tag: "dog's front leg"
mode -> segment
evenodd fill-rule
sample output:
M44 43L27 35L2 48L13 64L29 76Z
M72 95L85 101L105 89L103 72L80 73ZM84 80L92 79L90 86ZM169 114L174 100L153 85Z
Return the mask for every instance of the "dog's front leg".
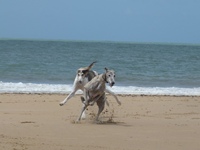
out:
M71 93L61 102L60 101L60 106L63 106L68 100L74 96L77 90L81 89L78 83L78 76L76 75L73 85L73 89Z
M116 100L119 105L121 105L121 102L117 97L114 92L111 91L106 88L105 91L113 96Z
M77 90L78 89L74 89L62 102L61 101L59 105L62 106L71 98L74 96Z

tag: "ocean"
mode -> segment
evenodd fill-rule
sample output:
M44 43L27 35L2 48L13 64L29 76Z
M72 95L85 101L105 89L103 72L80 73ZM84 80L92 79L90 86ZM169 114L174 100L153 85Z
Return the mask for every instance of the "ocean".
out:
M114 42L80 41L55 41L33 40L0 40L0 93L53 93L68 94L72 89L74 79L78 68L87 66L94 61L98 61L92 69L99 73L103 73L105 67L115 70L116 74L116 84L111 90L118 94L170 95L179 95L200 96L200 45L178 44L136 43Z

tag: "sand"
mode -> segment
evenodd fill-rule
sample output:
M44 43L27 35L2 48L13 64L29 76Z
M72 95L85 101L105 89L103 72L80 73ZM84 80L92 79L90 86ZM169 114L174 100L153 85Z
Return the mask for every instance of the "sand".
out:
M107 95L110 106L106 107L100 118L104 122L101 124L96 124L94 118L98 108L95 106L87 108L87 118L78 124L74 123L80 112L82 105L80 101L80 95L76 95L64 106L59 106L59 102L63 100L67 95L47 94L0 94L0 149L3 150L103 150L101 149L110 150L200 150L200 97L188 97L166 96L145 96L123 95L117 95L123 104L119 107L118 105L112 96Z

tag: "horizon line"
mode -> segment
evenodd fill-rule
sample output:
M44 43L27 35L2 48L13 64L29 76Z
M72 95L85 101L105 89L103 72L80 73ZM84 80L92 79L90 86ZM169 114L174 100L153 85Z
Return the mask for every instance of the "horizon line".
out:
M116 43L133 44L150 44L167 45L187 45L196 46L200 46L200 43L178 42L148 42L132 41L125 41L121 40L123 41L107 40L89 40L73 39L53 39L37 38L0 38L0 40L11 40L32 41L53 41L57 42L55 41L66 42L95 42L93 43L98 42L112 43Z

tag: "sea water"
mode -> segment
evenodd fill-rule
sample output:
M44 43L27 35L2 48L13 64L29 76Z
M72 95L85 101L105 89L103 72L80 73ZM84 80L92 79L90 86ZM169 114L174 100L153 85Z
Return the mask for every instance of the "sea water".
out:
M119 94L133 94L156 95L200 95L200 45L178 44L135 43L115 42L76 41L51 41L29 40L0 40L0 93L57 93L68 94L72 89L75 76L78 68L87 66L94 61L98 61L92 69L100 74L105 72L104 67L115 70L116 74L116 84L110 89Z

